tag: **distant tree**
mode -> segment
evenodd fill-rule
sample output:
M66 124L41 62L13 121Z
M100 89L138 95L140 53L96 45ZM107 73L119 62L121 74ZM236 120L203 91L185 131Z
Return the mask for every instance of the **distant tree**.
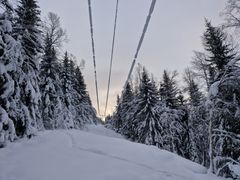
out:
M178 102L177 97L177 95L179 91L176 85L176 81L175 79L177 75L177 73L175 70L171 75L171 73L164 70L163 75L162 82L161 80L160 87L160 97L161 101L165 102L167 106L174 107L176 107Z
M207 55L205 53L196 51L194 52L194 56L191 62L191 66L193 69L194 76L195 76L203 82L204 87L208 90L210 86L209 72L209 68L207 60Z
M96 116L96 110L92 107L92 103L91 102L90 97L86 89L86 85L81 71L79 65L72 70L76 73L73 74L73 99L74 100L73 104L76 110L76 115L74 119L76 129L77 128L81 128L86 124L98 123L98 119ZM72 67L74 67L73 64Z
M67 52L65 52L63 61L62 66L61 78L62 82L63 98L62 96L63 102L63 115L64 127L67 128L73 128L74 126L74 117L76 112L74 112L73 101L72 97L73 89L73 84L72 73L70 69L71 68L70 64L70 60L71 61Z
M198 84L195 82L194 77L194 72L192 71L188 68L186 69L185 70L184 77L184 81L186 85L185 87L185 91L187 91L189 98L189 103L193 106L198 106L201 102L203 98L203 94L200 91L198 87Z
M61 26L60 17L56 14L52 12L49 12L45 21L43 24L43 33L44 37L49 39L49 45L53 47L58 51L58 49L62 47L63 43L63 42L67 41L67 37L66 30L64 30Z

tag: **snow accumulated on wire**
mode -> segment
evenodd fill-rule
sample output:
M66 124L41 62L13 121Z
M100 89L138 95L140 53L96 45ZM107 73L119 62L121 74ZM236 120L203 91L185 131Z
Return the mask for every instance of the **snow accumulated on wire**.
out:
M91 0L88 0L89 13L90 29L91 34L92 48L93 59L94 71L95 81L96 93L97 103L98 113L100 116L99 100L98 88L97 77L96 62L95 47L94 39L93 26L92 13Z
M138 44L137 49L135 54L134 59L131 66L127 79L125 83L124 88L125 88L130 78L135 65L136 61L138 57L139 52L141 48L144 38L148 28L148 26L150 22L152 14L153 13L156 2L156 0L152 0L152 1L149 11L144 27L143 31L142 32L142 36L141 34L140 40Z

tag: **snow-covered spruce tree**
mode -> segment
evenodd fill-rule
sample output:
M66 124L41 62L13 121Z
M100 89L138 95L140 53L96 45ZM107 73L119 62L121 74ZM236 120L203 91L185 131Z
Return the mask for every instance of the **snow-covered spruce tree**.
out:
M205 105L205 101L203 95L200 91L196 82L194 78L194 72L187 68L185 71L184 77L185 85L186 83L185 90L189 96L188 101L188 109L189 115L188 119L189 123L189 131L190 153L190 159L195 162L196 162L205 166L208 166L209 161L208 160L208 128L207 113Z
M158 112L160 116L160 121L162 125L163 129L162 135L163 143L163 148L167 150L188 158L189 145L188 138L188 121L186 108L180 103L179 102L178 96L179 92L179 88L177 87L176 80L177 73L173 71L172 75L168 72L165 70L163 74L163 79L161 83L160 84L160 99L161 101L158 106Z
M172 107L176 107L178 102L177 95L179 91L176 85L176 83L175 79L177 75L177 73L175 70L171 75L171 73L164 70L163 74L163 78L161 83L160 84L160 97L161 101L165 102L167 106Z
M188 68L186 70L185 68L184 81L186 85L184 90L188 93L189 98L188 99L188 103L192 106L198 106L201 102L203 99L203 95L198 86L198 84L197 84L195 79L194 78L194 72L192 71Z
M130 82L128 82L125 87L125 88L122 93L121 97L121 101L118 108L120 116L122 120L122 126L120 130L120 133L126 137L130 139L132 139L133 134L134 135L133 123L131 120L132 115L133 117L134 107L135 107L134 104L135 100L132 86L131 86Z
M117 99L115 112L114 113L111 118L108 122L107 127L114 130L115 131L119 133L121 133L120 131L122 128L123 124L123 120L121 118L121 108L120 103L121 105L121 99L119 95L117 95Z
M240 176L238 169L240 168L240 141L239 137L240 133L240 93L239 89L240 85L239 77L240 73L240 67L236 66L234 68L231 62L226 66L231 69L231 72L225 73L221 78L221 80L217 81L210 87L208 99L209 116L210 124L210 163L210 170L218 175L238 179ZM227 68L225 72L228 72Z
M209 133L208 131L209 121L207 117L207 110L205 105L205 101L202 101L199 105L189 106L189 127L190 147L190 159L195 162L201 164L206 167L209 166L209 157L208 153L209 147Z
M16 80L16 75L20 65L21 65L21 59L20 46L18 42L12 37L12 23L10 17L13 9L9 3L5 0L0 2L0 6L3 8L4 12L0 14L0 148L6 145L6 142L9 140L13 141L16 136L15 131L14 122L16 122L18 117L20 117L20 113L18 111L18 105L20 104L18 101L18 94L19 88L18 83Z
M203 38L206 51L211 55L208 60L210 63L211 68L215 75L209 91L207 107L208 108L209 128L209 141L210 171L222 176L234 178L239 178L239 174L236 170L237 166L239 169L239 155L240 151L239 147L239 133L240 135L239 126L240 122L239 113L239 89L240 85L238 77L239 77L239 67L236 61L240 59L235 57L234 50L229 43L226 42L226 36L219 28L213 27L208 21L206 24L207 29Z
M121 97L117 96L117 104L116 109L113 115L110 120L112 128L113 129L117 132L122 134L126 136L127 138L132 139L133 131L132 121L129 119L131 119L132 111L133 106L134 98L132 87L130 83L128 81L125 87L122 92Z
M72 97L73 89L73 80L72 73L70 70L70 58L67 52L65 52L63 61L62 66L61 78L62 82L63 98L62 96L63 106L62 112L63 114L63 120L64 122L63 127L68 129L74 127L74 117L76 114L76 112L72 103L73 103L73 95Z
M74 119L74 122L75 128L81 128L86 124L98 123L97 122L96 111L92 106L90 98L88 93L86 89L86 85L84 81L84 78L81 71L79 66L78 65L75 69L72 62L71 65L73 69L73 72L75 72L73 76L74 80L73 87L74 91L73 98L74 101L73 104L76 109L76 115Z
M63 95L62 91L62 87L60 79L61 65L57 58L55 49L51 42L51 37L47 34L45 38L44 54L40 66L40 88L42 96L42 106L41 104L42 116L43 122L45 129L55 129L62 128L63 124L62 113L62 103L61 99Z
M134 139L138 142L150 145L154 145L158 147L162 147L162 138L161 134L163 130L159 120L159 114L157 111L157 106L159 98L159 95L155 82L150 80L149 76L145 69L143 69L143 71L141 75L141 81L139 89L139 93L136 96L135 103L135 109L133 115L133 119L129 119L131 120L134 128Z
M41 106L43 122L46 129L64 128L62 108L63 108L63 104L62 99L63 95L62 88L62 84L60 78L61 74L61 63L58 58L59 51L63 44L66 38L66 33L61 26L60 19L57 14L50 12L47 17L45 22L43 24L44 49L44 54L40 66L40 79L41 77L40 87L42 95L42 106Z
M22 113L24 118L19 121L23 121L23 128L19 128L18 122L15 125L17 129L21 129L19 133L25 134L30 137L38 129L42 129L43 125L39 109L41 100L39 88L39 51L40 53L42 48L41 45L40 16L40 11L36 1L34 0L20 0L16 12L17 15L15 20L14 29L14 35L16 39L20 42L22 48L23 62L21 67L22 73L21 77L19 77L20 93L20 100L23 104Z

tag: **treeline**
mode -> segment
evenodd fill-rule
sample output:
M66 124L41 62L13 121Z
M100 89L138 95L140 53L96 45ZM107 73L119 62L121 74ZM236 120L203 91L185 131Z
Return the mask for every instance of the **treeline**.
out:
M124 136L133 141L149 145L153 145L177 154L198 163L208 167L210 171L220 176L236 179L240 178L240 91L240 80L239 51L229 39L228 36L222 27L214 27L209 20L205 20L206 29L202 37L202 42L205 52L196 52L190 67L186 69L183 77L184 87L180 88L177 82L178 73L165 70L160 82L156 82L153 77L149 74L145 68L138 68L136 75L136 80L128 83L117 100L117 104L116 109L113 115L106 118L106 126L113 129ZM224 27L230 27L239 28L240 13L239 8L240 1L233 0L228 2L225 15L227 22Z
M87 123L95 123L98 121L95 110L92 106L90 98L86 89L86 85L81 71L81 67L77 65L75 60L70 54L66 52L63 58L60 54L60 49L66 36L65 31L61 28L59 16L50 12L45 22L41 21L40 16L40 11L36 0L20 0L15 8L10 4L8 0L2 0L0 3L1 8L0 19L0 147L5 146L7 141L12 141L18 138L25 137L30 137L35 134L38 130L51 129L60 129L81 128Z

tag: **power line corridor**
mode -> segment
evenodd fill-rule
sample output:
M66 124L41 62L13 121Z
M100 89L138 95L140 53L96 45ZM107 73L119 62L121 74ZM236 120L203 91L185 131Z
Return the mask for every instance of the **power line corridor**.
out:
M107 88L107 92L105 104L104 114L101 114L99 100L98 80L97 77L97 66L96 62L95 45L94 37L93 20L93 15L92 11L91 0L88 0L89 17L90 27L91 40L92 50L93 64L94 68L95 86L96 91L97 107L97 111L99 116L103 115L105 117L107 112L109 96L111 83L112 70L114 55L115 43L116 35L117 23L119 7L119 0L116 0L116 7L114 19L113 37L112 41L110 61L109 72ZM150 7L142 33L140 37L140 39L137 46L136 52L129 71L126 82L125 82L124 87L124 89L131 76L138 57L139 52L141 48L143 41L149 25L154 9L156 2L156 0L152 0Z

